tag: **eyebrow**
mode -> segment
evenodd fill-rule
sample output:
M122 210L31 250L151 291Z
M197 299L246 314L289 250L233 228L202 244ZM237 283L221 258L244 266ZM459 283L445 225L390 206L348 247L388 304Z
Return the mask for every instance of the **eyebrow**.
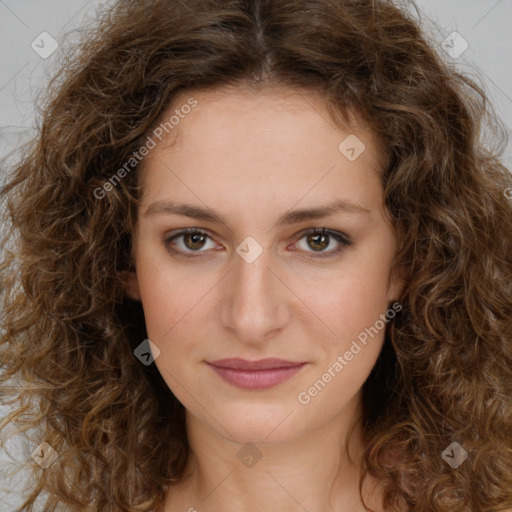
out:
M308 220L314 220L340 213L359 214L367 214L371 211L348 200L336 200L336 201L317 207L292 210L282 215L275 224L278 226L296 224ZM143 215L146 217L161 214L187 216L201 221L226 224L225 219L213 210L199 206L180 203L174 203L167 201L160 201L150 204Z

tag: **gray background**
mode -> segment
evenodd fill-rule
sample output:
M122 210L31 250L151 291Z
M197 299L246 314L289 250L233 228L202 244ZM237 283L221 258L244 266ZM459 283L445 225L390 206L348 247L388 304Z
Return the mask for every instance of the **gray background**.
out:
M104 0L47 0L43 2L32 0L0 0L0 158L10 152L15 159L15 148L32 136L37 114L34 109L34 102L39 92L44 92L45 85L59 60L60 47L46 59L41 58L31 46L33 41L40 41L41 32L47 32L60 44L65 36L71 43L76 36L76 29L94 18L96 7L112 2ZM512 0L417 0L423 14L424 28L435 45L447 61L456 63L461 70L470 75L486 90L509 135L512 124L512 38L510 24L512 17ZM7 512L15 510L16 496L14 492L3 494L1 488L20 490L17 477L14 481L0 480L0 511ZM461 36L469 45L464 52L454 58L445 52L443 42L454 31L459 32L452 51L463 48ZM21 446L13 443L13 458L21 462L27 459L35 445ZM504 158L505 164L512 170L512 149L509 141ZM5 453L0 453L0 470L8 467L10 460ZM7 412L0 408L0 418Z

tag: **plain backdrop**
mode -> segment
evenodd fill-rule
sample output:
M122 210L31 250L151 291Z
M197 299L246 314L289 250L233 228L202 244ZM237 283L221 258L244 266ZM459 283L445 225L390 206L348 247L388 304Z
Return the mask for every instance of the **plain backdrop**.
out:
M15 148L32 136L37 114L34 108L34 101L39 93L44 91L45 85L59 62L64 35L71 43L76 36L76 29L93 20L96 9L112 2L104 0L0 0L0 158L11 152L11 161L16 157ZM512 0L416 0L424 20L424 28L432 42L447 61L455 62L459 69L472 76L487 92L508 133L512 124L512 37L510 23L512 19ZM4 488L4 494L0 489L0 511L5 512L15 511L18 500L13 488L20 492L23 479L14 481L0 480L0 488ZM12 457L21 463L28 458L34 446L13 445ZM505 164L512 170L512 147L509 141L504 158ZM7 469L10 459L5 453L0 453L0 469ZM58 46L49 56L52 46ZM6 411L0 408L0 418Z

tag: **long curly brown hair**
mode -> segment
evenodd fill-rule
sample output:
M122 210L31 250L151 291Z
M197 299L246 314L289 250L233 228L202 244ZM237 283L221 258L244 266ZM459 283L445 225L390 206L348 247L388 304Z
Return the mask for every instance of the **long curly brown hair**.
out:
M351 109L368 122L381 144L386 164L382 176L386 206L399 238L394 267L405 270L405 286L400 299L403 309L387 326L384 348L364 388L362 428L366 445L360 481L371 475L383 483L385 510L496 512L512 506L512 201L512 176L501 162L503 147L489 145L505 136L482 87L439 56L409 8L415 4L380 0L136 0L119 2L100 12L98 23L86 29L80 45L71 46L45 97L38 137L25 146L1 192L5 217L1 279L1 398L14 408L1 423L3 446L10 426L20 435L32 429L31 449L47 441L59 456L47 469L28 456L24 468L32 468L32 484L21 510L32 510L37 498L46 496L45 512L64 505L73 510L141 512L161 508L168 488L182 477L189 453L182 408L153 364L145 367L134 355L134 349L147 337L141 303L126 298L123 272L133 268L131 241L139 194L136 166L108 188L104 185L138 151L178 92L231 85L278 86L321 92L335 120ZM441 453L455 441L469 456L458 468L451 467Z

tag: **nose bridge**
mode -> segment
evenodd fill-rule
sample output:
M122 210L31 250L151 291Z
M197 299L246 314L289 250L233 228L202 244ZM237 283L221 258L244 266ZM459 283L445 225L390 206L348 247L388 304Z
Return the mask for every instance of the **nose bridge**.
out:
M250 304L253 302L258 302L266 296L270 294L269 284L269 267L270 259L268 250L263 250L261 254L253 261L248 261L239 256L236 262L235 276L236 276L235 291L238 305Z
M272 264L272 256L269 249L265 249L249 240L248 244L241 243L234 257L235 268L231 275L230 285L223 304L223 321L225 326L235 331L238 338L247 341L259 341L267 338L268 334L282 327L285 323L287 318L287 309L281 283L276 278L270 268Z

